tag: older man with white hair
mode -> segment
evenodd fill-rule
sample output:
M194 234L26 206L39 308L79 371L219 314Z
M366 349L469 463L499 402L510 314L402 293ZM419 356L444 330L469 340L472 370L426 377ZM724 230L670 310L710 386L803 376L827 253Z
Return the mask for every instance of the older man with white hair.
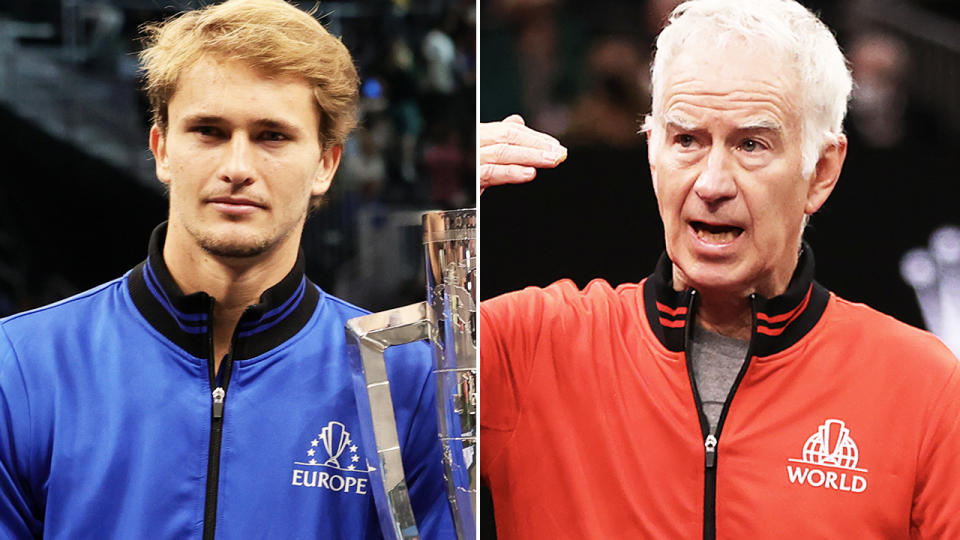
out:
M492 491L501 538L960 538L960 364L938 339L866 307L843 300L814 281L813 254L801 238L807 219L823 205L837 183L848 146L841 127L853 83L831 30L794 0L692 0L677 7L658 39L653 69L653 109L646 121L650 168L665 234L666 251L654 273L639 283L612 287L599 279L580 291L571 281L510 293L485 302L481 308L481 474ZM566 151L553 137L530 130L515 116L479 128L481 187L531 180L537 167L557 166Z

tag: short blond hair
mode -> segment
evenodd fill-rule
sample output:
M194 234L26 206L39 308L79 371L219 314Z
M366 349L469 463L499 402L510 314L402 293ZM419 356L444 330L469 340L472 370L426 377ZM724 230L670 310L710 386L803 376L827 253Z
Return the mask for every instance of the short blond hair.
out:
M320 117L319 139L324 149L334 145L342 145L356 124L359 79L349 51L339 39L331 35L313 16L282 0L229 0L220 4L182 13L159 23L147 23L141 28L144 48L139 56L145 76L144 87L151 105L153 120L162 133L166 133L169 103L176 91L180 75L205 55L243 62L254 69L270 75L304 77L313 88Z

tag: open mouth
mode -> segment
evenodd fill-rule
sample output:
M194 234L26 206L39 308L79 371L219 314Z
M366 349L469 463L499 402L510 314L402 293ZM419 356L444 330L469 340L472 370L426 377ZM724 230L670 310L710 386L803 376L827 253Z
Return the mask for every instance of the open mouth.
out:
M731 243L743 233L743 229L735 226L723 225L718 225L697 221L693 221L690 223L698 238L708 243L717 244L722 244Z

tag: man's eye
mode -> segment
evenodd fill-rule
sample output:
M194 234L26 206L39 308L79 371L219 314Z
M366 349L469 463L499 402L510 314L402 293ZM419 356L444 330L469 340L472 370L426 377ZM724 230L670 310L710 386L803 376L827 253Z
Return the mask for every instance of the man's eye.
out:
M197 126L193 128L192 127L192 131L202 136L208 137L212 137L216 136L220 133L218 129L212 126Z
M268 131L261 134L261 138L268 141L280 141L287 140L287 137L283 133L272 131Z
M693 136L688 134L682 134L677 136L676 140L679 145L684 148L689 148L694 144L695 140Z
M752 139L745 139L739 146L742 150L749 153L761 150L765 147L761 143Z

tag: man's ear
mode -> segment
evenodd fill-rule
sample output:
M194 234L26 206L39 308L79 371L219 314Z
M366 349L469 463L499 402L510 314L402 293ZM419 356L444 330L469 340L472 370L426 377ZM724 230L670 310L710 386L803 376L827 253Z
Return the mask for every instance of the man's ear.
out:
M334 145L322 151L316 175L311 190L311 195L315 197L325 194L329 189L336 171L339 165L342 154L342 145Z
M149 138L150 149L154 157L157 177L162 182L169 185L170 179L169 168L167 160L165 137L155 123L150 129Z
M820 209L834 189L838 181L847 150L847 139L844 134L840 134L835 141L831 143L823 150L817 163L815 171L809 182L805 211L806 215L811 215Z

